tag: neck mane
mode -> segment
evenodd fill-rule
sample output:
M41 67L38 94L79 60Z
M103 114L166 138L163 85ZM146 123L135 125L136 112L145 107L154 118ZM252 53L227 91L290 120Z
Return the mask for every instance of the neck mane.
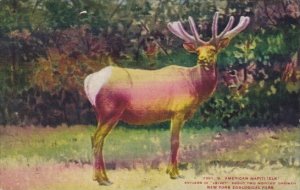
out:
M203 65L199 64L191 69L191 77L193 84L195 88L195 91L198 95L199 100L205 100L209 98L214 92L216 88L217 84L217 71L216 64L212 64L208 66L209 65Z

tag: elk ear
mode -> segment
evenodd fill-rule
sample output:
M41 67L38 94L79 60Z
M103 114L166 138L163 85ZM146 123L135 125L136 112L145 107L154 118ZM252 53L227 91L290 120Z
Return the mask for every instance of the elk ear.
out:
M190 43L183 43L183 45L184 49L188 51L190 53L196 53L197 52L196 49L197 49L195 45L196 44Z
M225 39L221 39L218 45L218 49L222 49L228 46L230 42L230 39L228 38L223 38Z

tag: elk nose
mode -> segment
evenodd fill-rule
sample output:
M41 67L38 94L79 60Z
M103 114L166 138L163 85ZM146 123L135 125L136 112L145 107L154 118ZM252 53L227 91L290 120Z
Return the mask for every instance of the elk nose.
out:
M200 54L199 59L200 60L205 60L205 56L201 56Z
M203 56L199 56L199 61L202 62L207 62L207 58Z

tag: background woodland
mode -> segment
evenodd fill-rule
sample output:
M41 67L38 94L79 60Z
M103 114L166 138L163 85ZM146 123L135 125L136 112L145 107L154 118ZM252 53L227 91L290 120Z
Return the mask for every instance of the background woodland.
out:
M243 15L252 17L248 29L236 37L227 48L220 53L218 58L219 82L217 93L199 109L193 120L187 124L199 129L203 126L239 127L247 125L256 126L284 124L299 125L300 110L300 0L264 0L260 1L248 0L210 0L206 1L190 0L100 0L0 0L0 125L27 125L56 126L60 124L95 124L96 120L92 109L83 92L83 80L87 75L108 65L115 65L132 68L155 69L174 64L185 66L196 65L196 55L185 52L182 47L182 42L167 30L166 25L169 21L181 20L187 26L187 17L193 16L204 39L209 38L212 18L215 11L220 11L219 30L223 29L228 21L230 14L237 18ZM165 127L162 123L156 127Z

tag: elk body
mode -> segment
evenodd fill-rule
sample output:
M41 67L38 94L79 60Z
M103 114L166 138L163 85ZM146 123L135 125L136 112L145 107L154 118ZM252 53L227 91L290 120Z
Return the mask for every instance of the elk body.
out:
M120 120L131 124L142 125L161 122L170 120L171 140L171 150L170 161L166 172L174 179L180 177L177 165L177 154L178 156L180 130L183 126L186 120L192 117L198 107L214 93L217 83L217 76L216 61L219 50L227 45L232 38L246 28L250 20L248 17L241 17L237 26L232 29L234 17L230 17L229 21L223 32L217 35L217 26L218 12L214 16L212 27L212 37L210 41L206 42L200 39L193 20L190 16L189 19L190 28L193 35L187 33L180 22L168 23L169 30L178 37L184 40L184 48L190 52L198 53L198 58L197 65L193 67L168 66L158 70L146 70L122 68L112 66L106 67L101 70L86 77L84 84L86 95L93 106L96 113L98 124L96 131L92 138L93 151L94 155L94 179L101 185L107 185L111 184L106 173L102 150L105 138Z

